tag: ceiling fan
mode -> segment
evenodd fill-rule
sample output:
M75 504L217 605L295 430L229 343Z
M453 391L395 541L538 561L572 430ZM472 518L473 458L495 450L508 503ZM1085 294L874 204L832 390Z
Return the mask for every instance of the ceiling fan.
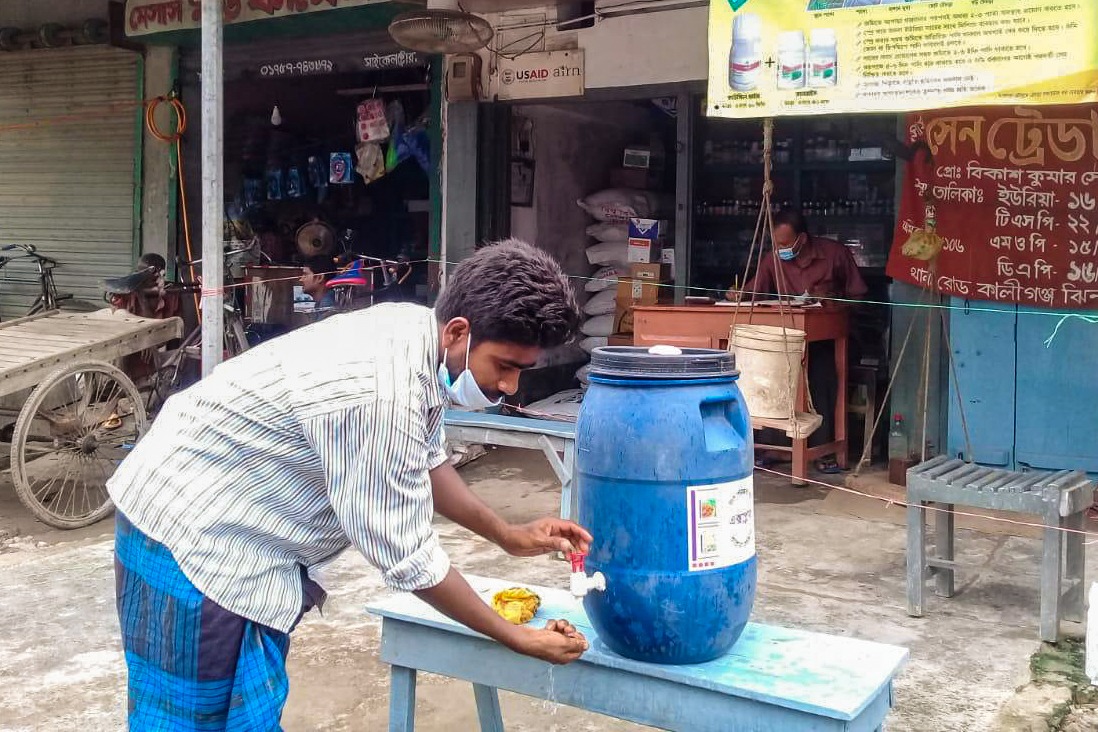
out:
M471 53L485 47L493 37L493 31L489 22L481 17L462 10L458 0L428 0L426 7L401 14L393 19L389 27L390 36L403 47L426 54L452 54Z

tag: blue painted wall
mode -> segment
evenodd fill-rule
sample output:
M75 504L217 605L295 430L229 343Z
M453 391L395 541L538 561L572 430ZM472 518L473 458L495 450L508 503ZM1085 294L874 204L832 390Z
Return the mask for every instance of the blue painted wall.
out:
M951 455L968 459L965 448L961 403L972 444L972 459L982 464L1015 469L1016 355L1017 307L998 303L985 303L951 299L948 304L959 309L950 311L950 343L956 368L956 378L950 377L948 400L948 450Z
M1079 469L1098 474L1098 325L1078 319L1065 320L1050 347L1044 344L1056 328L1057 318L1023 313L1018 316L1017 338L1018 352L1018 386L1016 422L1016 459L1019 464L1048 469Z
M1098 325L1074 318L1065 322L1050 347L1045 345L1058 323L1057 317L1003 304L955 300L951 304L963 308L950 313L951 339L958 377L950 377L948 445L950 455L963 455L965 442L956 394L959 388L977 463L1014 469L1073 469L1098 474Z

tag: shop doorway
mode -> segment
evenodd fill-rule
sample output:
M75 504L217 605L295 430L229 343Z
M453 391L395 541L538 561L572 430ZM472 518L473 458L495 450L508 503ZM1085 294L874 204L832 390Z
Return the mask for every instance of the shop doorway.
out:
M605 344L631 342L630 326L617 302L618 282L628 279L631 264L648 264L658 271L646 293L671 301L675 297L671 263L661 267L664 248L672 254L677 189L677 118L673 98L647 97L632 99L560 101L516 104L502 108L508 116L505 124L496 123L492 129L508 129L508 136L482 137L481 158L495 160L503 169L491 180L506 182L507 197L500 197L496 185L479 187L481 230L530 241L554 256L572 279L584 317L580 342L546 353L539 367L525 373L514 403L528 405L577 386L577 373L582 384L590 351ZM662 232L645 254L628 255L628 217L660 222L651 232ZM506 230L486 225L485 219L509 222ZM614 208L613 216L601 215Z
M238 302L251 326L263 338L315 320L314 303L299 280L304 265L322 258L340 269L355 268L366 282L340 303L354 308L384 301L428 302L428 257L432 232L431 135L438 118L431 94L430 66L426 58L389 48L371 33L235 45L226 50L224 119L225 245L250 250L230 263ZM198 115L197 50L184 56L184 94L191 116ZM200 200L201 192L196 183L200 152L194 144L187 146L191 202ZM191 203L191 232L198 231L197 206Z

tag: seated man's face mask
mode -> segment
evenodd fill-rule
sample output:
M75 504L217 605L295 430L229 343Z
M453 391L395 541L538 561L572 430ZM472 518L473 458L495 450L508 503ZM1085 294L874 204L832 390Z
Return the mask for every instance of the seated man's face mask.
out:
M469 409L478 410L486 409L502 403L502 397L494 401L489 399L483 392L477 383L472 372L469 367L469 358L471 350L471 334L466 339L467 345L465 367L456 380L452 380L446 365L446 356L449 351L445 351L438 372L439 381L454 405Z
M787 248L778 248L777 253L780 259L784 261L793 261L797 256L802 241L803 233L796 238L791 246Z

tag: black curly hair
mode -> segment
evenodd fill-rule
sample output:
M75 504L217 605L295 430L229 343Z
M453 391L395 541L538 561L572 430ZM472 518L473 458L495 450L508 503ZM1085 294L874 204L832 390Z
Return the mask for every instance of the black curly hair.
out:
M436 317L442 325L457 317L466 318L470 323L472 336L477 341L492 341L547 348L563 345L572 339L579 325L580 315L573 288L557 261L544 251L516 238L486 245L454 269L435 305Z
M332 276L336 272L338 268L335 261L332 257L318 256L307 257L302 263L302 266L309 268L314 275L324 275L326 280Z

